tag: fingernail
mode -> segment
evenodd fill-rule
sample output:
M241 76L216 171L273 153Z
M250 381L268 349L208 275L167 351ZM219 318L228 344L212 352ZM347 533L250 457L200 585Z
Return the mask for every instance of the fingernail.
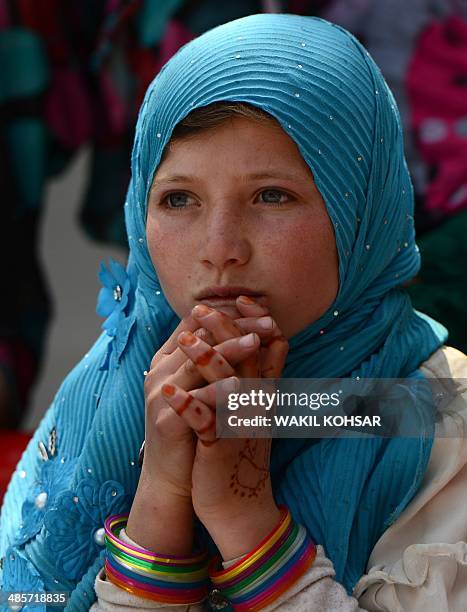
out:
M241 337L239 341L240 344L245 347L249 347L254 346L256 342L257 336L254 332L249 334Z
M264 317L262 317L258 319L258 324L261 328L266 329L273 329L274 325L274 321L273 321L272 317L268 316Z
M233 393L237 391L239 384L239 382L238 378L234 377L229 377L231 378L224 379L221 386L223 391L228 394L229 393Z
M178 340L182 345L186 346L190 346L197 342L197 338L195 335L188 331L184 331L179 335Z
M192 310L193 315L200 317L202 317L206 316L212 312L212 309L207 306L203 304L200 304L195 306Z

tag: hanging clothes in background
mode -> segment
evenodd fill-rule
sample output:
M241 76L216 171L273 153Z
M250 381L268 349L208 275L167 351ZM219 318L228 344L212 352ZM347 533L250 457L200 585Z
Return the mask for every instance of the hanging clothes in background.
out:
M385 0L334 0L321 16L351 30L365 45L377 63L396 98L404 125L406 156L415 189L415 224L422 261L420 273L406 288L416 308L441 321L449 330L449 345L467 351L467 335L464 322L467 316L467 227L467 84L467 2L463 0Z
M42 270L38 250L40 225L44 203L44 189L49 178L64 171L76 152L85 145L91 149L91 161L85 196L80 213L80 221L87 234L96 240L126 247L123 206L129 175L131 145L137 113L147 86L165 61L194 35L169 20L183 2L178 0L162 3L150 1L94 0L0 0L0 191L2 199L2 217L0 243L3 281L6 289L0 312L0 427L17 428L27 408L31 390L40 370L52 307L47 281ZM148 26L152 33L151 47L146 47ZM11 253L15 253L15 267L11 266Z
M411 110L406 83L406 77L418 38L427 26L435 21L444 19L453 11L448 0L413 0L409 2L402 0L336 0L323 12L323 17L341 25L348 29L362 41L380 68L396 99L404 126L406 156L413 182L416 196L416 224L419 234L431 225L426 220L426 215L417 223L418 214L423 205L428 182L429 168L421 156L416 144L411 123Z
M424 210L433 218L437 220L454 214L467 207L467 20L453 14L446 19L429 23L418 38L408 69L406 78L411 114L411 124L418 151L430 169L430 173L424 198Z
M45 111L44 93L50 81L49 65L46 52L39 37L27 28L18 27L16 10L2 2L0 12L0 183L2 220L0 224L1 274L3 289L0 312L0 422L2 427L17 427L32 384L37 374L43 347L44 334L51 311L50 299L37 254L38 234L46 173L47 132L43 119Z

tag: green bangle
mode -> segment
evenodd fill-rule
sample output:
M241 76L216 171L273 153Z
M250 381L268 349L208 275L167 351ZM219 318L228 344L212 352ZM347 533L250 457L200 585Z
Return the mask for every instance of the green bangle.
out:
M236 597L242 597L249 594L250 592L254 590L263 583L273 578L282 567L288 563L291 558L293 558L303 545L306 538L306 532L303 530L297 537L295 541L291 545L283 554L281 559L279 560L248 586L242 584L242 589L236 593Z
M131 563L145 570L156 570L164 573L177 574L190 573L195 572L205 567L205 562L201 562L195 565L192 565L188 567L178 566L168 566L142 560L127 554L116 547L109 541L107 540L106 545L107 549L116 557L123 560Z
M156 570L146 570L143 568L136 567L133 563L129 563L121 559L117 559L114 555L108 553L107 560L118 562L119 568L124 568L133 574L143 576L158 581L168 581L172 583L177 583L181 585L187 583L191 583L200 581L204 581L207 577L207 568L203 568L189 574L174 574L171 572L159 572Z
M299 529L299 525L295 523L293 528L287 539L283 543L277 551L263 564L262 564L251 574L246 578L233 586L224 588L221 586L223 593L229 597L236 594L248 586L258 578L260 577L284 555L284 551L291 547L297 536Z

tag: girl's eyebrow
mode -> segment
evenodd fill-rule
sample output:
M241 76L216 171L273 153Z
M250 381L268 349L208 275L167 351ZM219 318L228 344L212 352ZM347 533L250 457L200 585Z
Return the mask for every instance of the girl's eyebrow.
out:
M154 186L161 183L187 182L193 182L196 180L196 176L186 175L172 175L166 176L162 175L162 177L158 177L154 182Z
M244 178L248 180L276 179L291 180L297 180L297 176L293 174L289 174L279 171L264 171L260 172L257 172L245 175Z
M299 179L296 175L284 173L279 171L275 172L267 171L262 171L243 175L241 179L245 181L252 180L272 179L295 180ZM154 187L161 184L165 183L190 182L194 182L200 178L194 175L170 175L166 176L162 176L157 178L154 182Z

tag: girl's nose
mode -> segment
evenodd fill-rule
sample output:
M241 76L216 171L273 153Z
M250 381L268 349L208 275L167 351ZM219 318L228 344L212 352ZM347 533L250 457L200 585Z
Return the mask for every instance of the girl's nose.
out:
M228 212L222 212L218 214L211 215L204 229L203 235L200 241L199 258L204 265L217 268L220 271L230 266L237 265L243 265L248 262L251 256L251 242L248 233L245 228L245 225L239 215Z

